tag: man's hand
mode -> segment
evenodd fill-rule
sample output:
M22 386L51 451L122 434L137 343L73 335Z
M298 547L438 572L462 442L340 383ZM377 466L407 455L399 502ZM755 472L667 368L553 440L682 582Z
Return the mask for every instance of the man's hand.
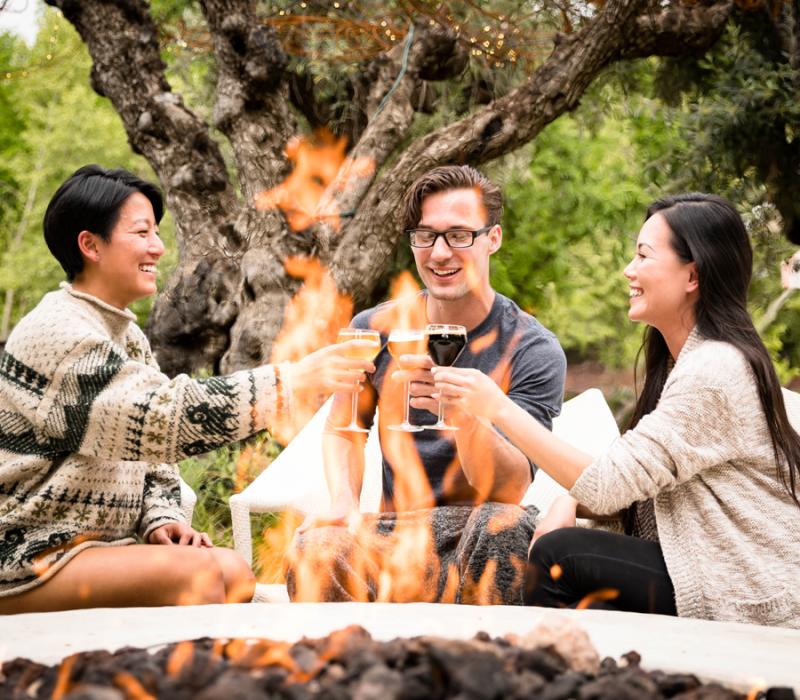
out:
M392 380L400 383L409 382L410 405L415 408L426 410L436 415L438 411L438 401L433 397L434 389L433 377L431 373L434 361L427 355L403 355L397 360L401 368L392 374Z
M177 522L170 522L154 530L148 535L148 542L151 544L168 545L176 544L181 545L189 545L195 547L206 547L210 548L214 546L209 537L205 532L198 532L191 527L183 523Z
M556 498L544 517L538 522L529 548L529 552L536 540L540 537L552 531L563 528L576 526L576 513L578 502L570 496L566 495Z

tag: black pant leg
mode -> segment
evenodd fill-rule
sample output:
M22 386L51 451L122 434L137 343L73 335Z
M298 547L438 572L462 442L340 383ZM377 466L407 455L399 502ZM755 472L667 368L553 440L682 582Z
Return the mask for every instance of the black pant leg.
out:
M549 607L571 607L601 591L616 591L613 598L602 597L598 607L610 607L626 611L676 615L674 590L658 543L623 535L585 528L565 528L548 533L537 540L531 552L526 577L525 604Z

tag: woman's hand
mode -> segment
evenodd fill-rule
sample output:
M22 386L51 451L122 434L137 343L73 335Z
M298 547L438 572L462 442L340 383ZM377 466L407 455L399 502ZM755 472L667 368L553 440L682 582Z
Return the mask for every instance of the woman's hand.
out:
M538 538L552 531L563 528L576 526L576 512L578 504L577 500L567 495L560 496L554 500L546 514L537 524L531 543L531 547Z
M373 346L370 341L360 340L352 340L327 346L308 355L302 359L290 365L290 385L296 394L330 394L336 392L351 392L356 391L360 382L364 381L366 372L375 372L375 366L370 360L348 358L347 353L358 347Z
M433 367L431 371L435 385L435 398L441 397L444 404L458 409L467 414L484 418L492 422L500 411L510 400L496 383L488 376L477 369L448 367Z
M170 544L187 545L195 547L206 547L210 548L214 546L209 537L205 532L198 532L188 525L184 523L176 522L170 522L150 532L148 539L149 544L172 545Z

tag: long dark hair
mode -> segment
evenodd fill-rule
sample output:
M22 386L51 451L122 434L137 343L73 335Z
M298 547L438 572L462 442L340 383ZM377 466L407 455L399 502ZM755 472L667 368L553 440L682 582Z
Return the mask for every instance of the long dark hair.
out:
M752 370L769 431L775 457L778 478L796 504L800 507L795 485L800 476L800 436L792 427L788 419L779 381L770 357L753 324L746 306L747 293L752 273L752 249L743 221L731 203L722 197L699 193L690 193L661 198L652 203L648 209L645 220L657 213L664 218L671 232L670 244L682 262L695 262L698 277L699 295L694 309L697 329L704 338L726 342L737 348L745 357ZM640 354L644 353L644 385L631 418L631 428L655 408L659 400L671 366L671 357L664 337L655 327L647 326ZM627 530L630 521L625 517Z

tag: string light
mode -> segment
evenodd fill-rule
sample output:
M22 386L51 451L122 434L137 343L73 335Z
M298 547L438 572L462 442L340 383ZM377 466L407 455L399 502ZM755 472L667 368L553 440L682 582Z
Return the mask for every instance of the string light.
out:
M405 37L405 30L400 28L407 19L405 14L385 16L378 21L331 14L315 16L293 14L290 8L276 9L276 13L263 21L275 27L287 53L298 56L311 55L318 42L309 43L305 38L310 28L317 38L334 40L339 56L325 55L328 60L353 61L368 59L389 49ZM498 69L525 61L538 61L550 48L554 31L532 31L536 36L532 39L525 24L533 15L520 17L501 14L495 15L471 3L464 13L428 13L428 27L440 25L456 34L457 39L465 44L471 57L485 60L487 66ZM183 28L183 35L172 26L171 33L162 34L165 52L173 57L183 51L207 52L211 50L211 42L205 30ZM26 65L25 69L0 67L0 75L5 81L27 77L29 70L48 68L57 64L59 52L55 50L60 26L56 24L47 40L48 51L38 65ZM352 10L351 6L339 0L335 0L328 6L338 10ZM294 5L295 11L308 9L308 3L304 0Z

